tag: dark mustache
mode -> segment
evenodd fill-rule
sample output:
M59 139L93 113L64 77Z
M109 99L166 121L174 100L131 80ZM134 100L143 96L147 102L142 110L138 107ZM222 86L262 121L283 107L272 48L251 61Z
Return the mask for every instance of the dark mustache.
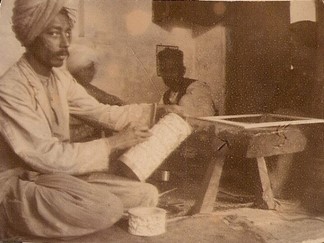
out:
M55 55L62 55L69 56L70 54L68 50L62 50L57 52L56 51Z

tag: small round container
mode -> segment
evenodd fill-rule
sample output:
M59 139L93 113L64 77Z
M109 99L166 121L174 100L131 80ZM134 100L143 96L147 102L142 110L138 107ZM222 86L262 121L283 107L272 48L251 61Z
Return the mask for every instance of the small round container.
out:
M141 236L152 236L159 235L165 233L166 229L166 210L160 208L154 207L137 207L135 208L129 209L128 214L129 212L129 225L128 230L130 234Z

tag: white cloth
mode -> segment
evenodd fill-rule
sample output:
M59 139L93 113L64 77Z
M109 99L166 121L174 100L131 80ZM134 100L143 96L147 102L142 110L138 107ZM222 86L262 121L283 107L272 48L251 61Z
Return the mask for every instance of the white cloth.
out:
M110 151L103 139L96 140L84 143L69 143L69 114L73 114L85 119L95 122L114 130L122 130L129 122L137 122L149 125L152 108L151 104L119 106L111 106L101 104L88 94L82 86L77 83L65 69L53 69L52 74L56 80L52 84L57 86L58 98L62 106L61 115L63 121L54 135L50 117L52 112L43 85L24 57L0 78L0 133L13 150L22 160L21 164L27 165L31 169L43 173L63 172L69 174L80 174L108 170L108 156ZM16 166L18 160L2 160L0 168L0 172ZM8 151L0 149L0 158L6 158Z
M70 54L66 62L66 66L69 71L73 74L79 70L87 66L92 63L97 63L98 59L97 54L94 49L91 48L83 45L72 45L69 49Z
M158 199L157 189L151 185L120 178L106 173L109 161L108 157L110 150L103 139L82 143L69 143L69 113L74 114L116 130L122 129L130 122L149 123L153 106L147 104L118 107L100 104L79 85L65 69L52 69L52 78L43 85L39 77L30 66L25 57L23 57L0 78L0 228L0 238L17 237L17 234L32 236L49 237L59 238L80 236L107 228L119 220L124 209L141 206L152 207L156 206ZM59 126L53 117L53 105L49 99L46 90L61 104L54 109L60 109ZM87 174L77 178L78 174Z

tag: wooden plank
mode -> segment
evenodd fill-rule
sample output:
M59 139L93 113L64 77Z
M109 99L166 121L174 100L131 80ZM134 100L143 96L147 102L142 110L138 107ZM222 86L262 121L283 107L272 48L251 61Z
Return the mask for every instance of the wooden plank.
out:
M204 213L208 213L213 211L214 206L218 192L219 184L221 178L224 162L228 149L227 144L223 141L217 139L213 142L213 146L217 147L219 151L212 153L212 154L209 166L204 177L203 183L201 187L200 193L197 198L196 202L194 206L189 214Z
M212 117L211 119L207 118L198 118L199 120L203 120L208 121L215 124L217 127L220 124L224 124L235 127L241 128L243 129L248 124L246 123L233 121L222 119L218 117Z
M302 116L304 117L292 115L288 115L275 113L270 115L272 116L270 117L286 118L296 120L305 120L316 119L316 120L319 118L306 117ZM322 120L324 119L320 119L318 120Z
M260 186L261 191L257 191L257 194L261 194L257 200L258 200L257 205L265 209L275 209L275 204L273 196L273 194L270 181L266 164L264 157L258 157L257 160L258 170L260 179L261 187Z
M224 119L239 118L243 118L256 117L260 117L263 115L261 114L243 114L239 115L231 115L219 116L215 116L201 117L196 119L199 119L208 120L212 121Z
M271 127L290 126L295 125L302 125L313 124L324 123L324 120L322 119L303 119L301 120L286 121L268 122L263 122L251 124L245 124L243 127L246 129L262 128Z
M255 133L247 134L248 138L247 137L248 144L246 148L247 150L245 155L247 158L264 157L272 156L276 155L294 153L302 151L306 148L307 140L301 130L297 129L281 129L283 130L268 131L264 131Z
M196 119L209 121L214 122L216 126L219 124L224 124L246 129L262 128L271 127L278 127L285 126L302 125L311 124L324 123L323 119L304 117L292 116L276 114L247 114L243 115L237 115L221 116L201 117ZM250 122L236 121L227 119L244 118L258 117L262 118L264 116L268 116L269 118L273 117L273 118L277 117L282 119L286 118L286 121L270 121Z
M228 129L218 133L217 137L225 141L227 141L231 149L231 153L235 154L236 156L240 156L249 158L264 157L299 152L304 150L307 144L307 140L302 131L296 128L288 128L279 130L275 129L256 129L252 131L240 130L241 131L230 130Z

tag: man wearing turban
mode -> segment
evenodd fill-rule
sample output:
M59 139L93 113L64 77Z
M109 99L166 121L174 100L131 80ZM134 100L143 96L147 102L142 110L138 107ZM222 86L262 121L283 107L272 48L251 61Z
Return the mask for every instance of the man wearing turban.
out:
M12 24L17 38L26 49L26 53L0 78L0 154L0 238L24 235L51 238L77 237L105 229L120 219L125 209L138 206L156 206L159 194L154 186L113 175L107 171L110 169L109 156L112 152L128 148L146 140L151 134L148 129L152 120L151 114L155 105L147 104L120 106L111 106L102 104L88 94L62 66L69 53L68 49L71 41L71 31L76 11L68 0L16 0L13 11ZM70 143L69 118L70 114L120 132L113 136L82 143ZM158 106L158 110L182 113L177 106Z

